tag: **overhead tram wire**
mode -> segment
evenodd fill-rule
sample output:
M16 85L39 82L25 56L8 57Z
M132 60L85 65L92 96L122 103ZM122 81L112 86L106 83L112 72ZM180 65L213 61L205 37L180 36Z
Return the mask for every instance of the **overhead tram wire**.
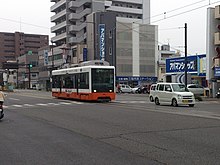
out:
M173 15L162 19L160 19L156 21L150 22L153 23L158 22L171 18L184 14L190 12L203 8L209 6L220 2L220 1L215 1L217 2L210 3L196 8L188 10L187 11L176 14ZM131 28L129 27L130 28L123 31L120 32L122 32L134 29L147 25L148 24L145 24L141 25L143 24L140 25L136 27ZM120 23L123 25L124 25L124 23ZM133 23L135 23L134 21ZM148 25L150 25L149 23Z
M16 23L23 24L36 27L40 28L49 29L51 29L47 27L34 24L26 23L27 22L18 21L10 19L2 18L0 16L1 21L2 20L13 22Z
M148 20L152 19L152 18L164 15L165 13L168 14L166 13L171 13L178 10L183 9L187 7L189 7L202 2L207 1L205 0L200 0L202 1L198 1L184 6L176 8L177 9L173 9L169 11L161 13L162 14L153 15L155 16L148 17L142 20L138 20L133 22L134 23L138 23L139 21ZM209 3L210 5L210 2Z

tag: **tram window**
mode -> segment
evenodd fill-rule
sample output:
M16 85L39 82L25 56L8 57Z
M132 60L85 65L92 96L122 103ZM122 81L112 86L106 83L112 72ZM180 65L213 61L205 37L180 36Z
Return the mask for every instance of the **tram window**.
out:
M80 87L78 88L85 89L89 89L89 73L80 73Z
M71 78L73 76L69 75L65 75L64 77L63 86L65 88L73 88L73 82Z
M60 88L61 84L61 80L60 82L61 78L61 76L53 76L52 79L52 87L55 88Z

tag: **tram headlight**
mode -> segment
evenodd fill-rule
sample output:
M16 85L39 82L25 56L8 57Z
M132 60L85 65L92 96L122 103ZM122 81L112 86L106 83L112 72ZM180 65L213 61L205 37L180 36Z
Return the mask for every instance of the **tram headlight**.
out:
M109 90L109 92L112 92L112 90Z
M98 91L94 90L95 93Z

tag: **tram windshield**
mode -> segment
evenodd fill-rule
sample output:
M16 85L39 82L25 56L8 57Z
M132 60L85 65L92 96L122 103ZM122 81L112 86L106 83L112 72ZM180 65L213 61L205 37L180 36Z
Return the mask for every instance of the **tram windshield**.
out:
M113 69L93 68L92 71L92 91L101 92L114 92L114 71Z

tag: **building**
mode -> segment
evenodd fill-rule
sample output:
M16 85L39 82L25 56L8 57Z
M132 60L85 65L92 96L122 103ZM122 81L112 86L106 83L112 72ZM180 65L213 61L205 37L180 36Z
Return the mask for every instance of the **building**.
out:
M38 69L38 54L24 54L26 55L19 56L18 59L19 68L18 71L18 79L17 77L18 84L18 88L22 88L24 89L31 88L36 88L38 85L39 70Z
M207 31L206 51L207 57L206 61L207 65L207 71L206 78L208 82L209 88L210 88L212 92L211 93L212 97L215 97L215 95L220 87L220 6L216 6L215 8L208 8L207 11Z
M32 54L36 54L38 53L38 49L41 47L48 45L49 36L48 35L28 34L23 33L19 32L11 33L4 32L0 32L0 65L2 65L2 62L9 61L16 61L19 56L30 53L31 52Z
M180 57L180 53L176 53L175 51L171 51L170 49L170 45L169 44L168 45L164 45L160 46L162 47L158 46L158 58L156 59L157 63L157 73L158 81L164 82L164 78L166 74L166 59L170 58L179 57Z
M55 37L52 38L52 41L56 43L57 47L63 44L67 44L67 46L70 46L81 43L86 43L87 31L86 16L93 12L104 11L112 11L116 13L118 18L119 17L125 22L135 22L149 24L150 22L150 0L128 0L130 1L120 0L115 1L109 0L73 0L75 1L69 0L51 0L51 2L54 2L50 10L55 14L51 18L51 22L53 22L56 24L51 28L51 32L55 34Z

